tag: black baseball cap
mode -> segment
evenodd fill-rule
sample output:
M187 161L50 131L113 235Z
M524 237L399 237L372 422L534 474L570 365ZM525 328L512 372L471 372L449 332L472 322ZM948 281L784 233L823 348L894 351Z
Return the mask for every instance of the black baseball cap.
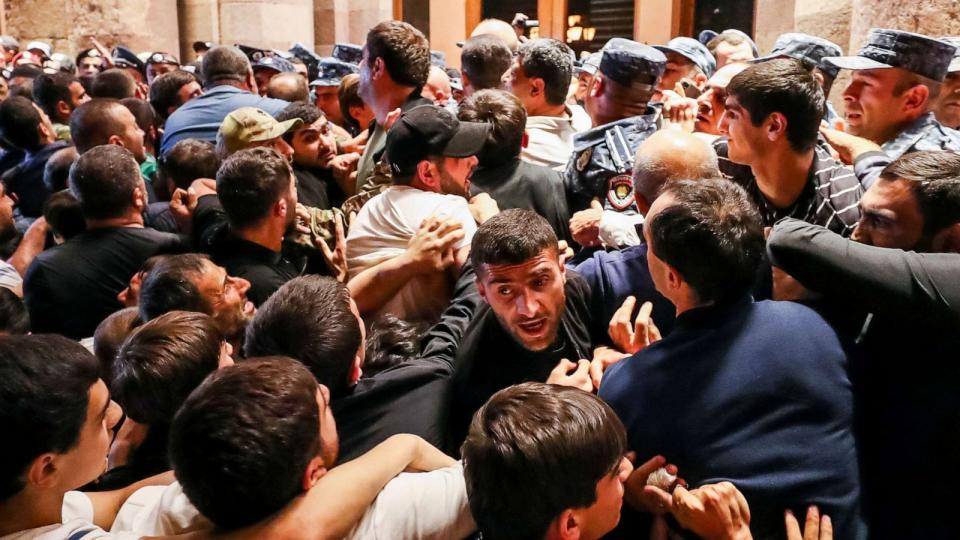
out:
M405 112L388 132L385 146L386 156L394 175L404 177L414 174L418 163L432 156L454 157L461 158L476 155L484 147L491 126L487 123L469 122L461 122L451 113L444 108L433 105L422 105Z

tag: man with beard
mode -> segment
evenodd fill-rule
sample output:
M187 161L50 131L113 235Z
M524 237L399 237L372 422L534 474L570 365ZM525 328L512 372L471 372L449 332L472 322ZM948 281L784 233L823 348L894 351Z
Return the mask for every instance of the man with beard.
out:
M401 116L387 135L385 148L394 183L362 207L351 225L347 240L347 260L350 277L354 278L365 270L384 263L405 252L412 237L427 218L446 216L462 225L464 238L453 247L452 256L460 267L467 257L476 222L467 201L470 188L469 177L478 162L476 155L482 149L490 129L487 123L459 122L450 112L434 105L415 107ZM439 316L449 301L449 290L453 277L439 271L410 280L377 311L413 321L430 321Z
M228 274L250 281L249 298L256 305L263 303L273 292L290 279L306 273L325 273L326 265L321 252L308 253L296 244L284 242L284 238L296 228L297 189L295 177L286 159L271 148L253 148L238 151L225 160L217 174L217 197L205 196L199 201L195 216L195 231L200 232L201 248L210 253L214 262L225 267Z
M350 167L333 166L338 163L354 159L349 156L338 158L336 136L333 130L335 124L315 105L303 102L293 102L277 116L279 123L299 118L302 122L300 126L285 133L282 138L293 148L292 166L297 180L298 202L309 207L328 209L342 205L346 197L345 193L349 179Z
M512 209L504 211L485 222L474 235L470 258L477 275L478 290L485 303L476 313L465 333L458 352L452 389L449 434L449 449L457 448L464 439L472 416L494 393L509 386L525 382L576 383L580 388L593 389L587 371L592 352L589 324L589 286L583 278L571 271L567 271L561 262L556 236L546 220L530 210ZM572 375L567 374L574 366L578 370Z

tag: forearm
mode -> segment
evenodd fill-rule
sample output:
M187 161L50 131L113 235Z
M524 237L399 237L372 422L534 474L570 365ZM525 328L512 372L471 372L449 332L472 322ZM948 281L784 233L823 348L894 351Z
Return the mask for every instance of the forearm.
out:
M168 471L142 480L122 489L103 492L89 492L84 494L90 499L94 512L94 524L106 530L110 529L121 507L134 492L144 487L158 485L168 485L176 481L173 471Z
M408 255L404 253L364 270L348 281L347 286L361 313L368 313L376 311L383 307L390 299L394 297L407 282L418 274L413 260Z
M21 276L25 276L27 270L34 259L38 255L42 252L45 246L48 227L46 226L45 221L40 224L38 219L26 232L17 248L7 262L13 266Z

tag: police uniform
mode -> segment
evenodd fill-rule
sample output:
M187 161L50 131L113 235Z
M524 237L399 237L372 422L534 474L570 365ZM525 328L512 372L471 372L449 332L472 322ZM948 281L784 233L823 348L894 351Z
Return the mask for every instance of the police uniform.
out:
M606 209L631 214L638 213L635 202L632 176L635 153L639 144L657 130L660 113L658 106L649 106L644 114L615 121L575 135L573 139L574 151L566 169L565 180L571 213L589 207L591 200L597 197ZM614 37L604 47L598 71L620 85L641 89L646 87L652 93L665 69L666 57L657 49L629 40Z
M358 45L352 44L336 43L332 51L332 56L337 59L352 64L359 65L362 58L362 47Z
M752 61L751 63L763 62L774 58L789 57L800 61L809 68L817 68L832 80L835 80L839 73L839 67L825 60L829 57L838 57L844 54L840 46L826 39L803 33L791 32L782 34L778 37L770 53L765 56ZM824 119L831 125L840 118L831 104L828 100Z
M958 48L946 42L923 35L903 31L884 29L872 29L866 43L856 56L842 57L827 57L826 61L842 69L860 70L897 67L938 82L943 81ZM868 152L856 158L854 170L862 185L867 189L875 181L884 167L904 154L913 151L960 151L960 133L939 123L931 111L904 126L895 137L881 145L882 152Z

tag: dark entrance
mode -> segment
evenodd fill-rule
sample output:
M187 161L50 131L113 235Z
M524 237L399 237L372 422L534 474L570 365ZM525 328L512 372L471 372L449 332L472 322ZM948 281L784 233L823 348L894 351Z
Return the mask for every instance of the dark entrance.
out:
M709 29L719 32L728 29L738 29L753 37L755 4L754 0L696 0L693 31L691 36L696 37L702 30Z

